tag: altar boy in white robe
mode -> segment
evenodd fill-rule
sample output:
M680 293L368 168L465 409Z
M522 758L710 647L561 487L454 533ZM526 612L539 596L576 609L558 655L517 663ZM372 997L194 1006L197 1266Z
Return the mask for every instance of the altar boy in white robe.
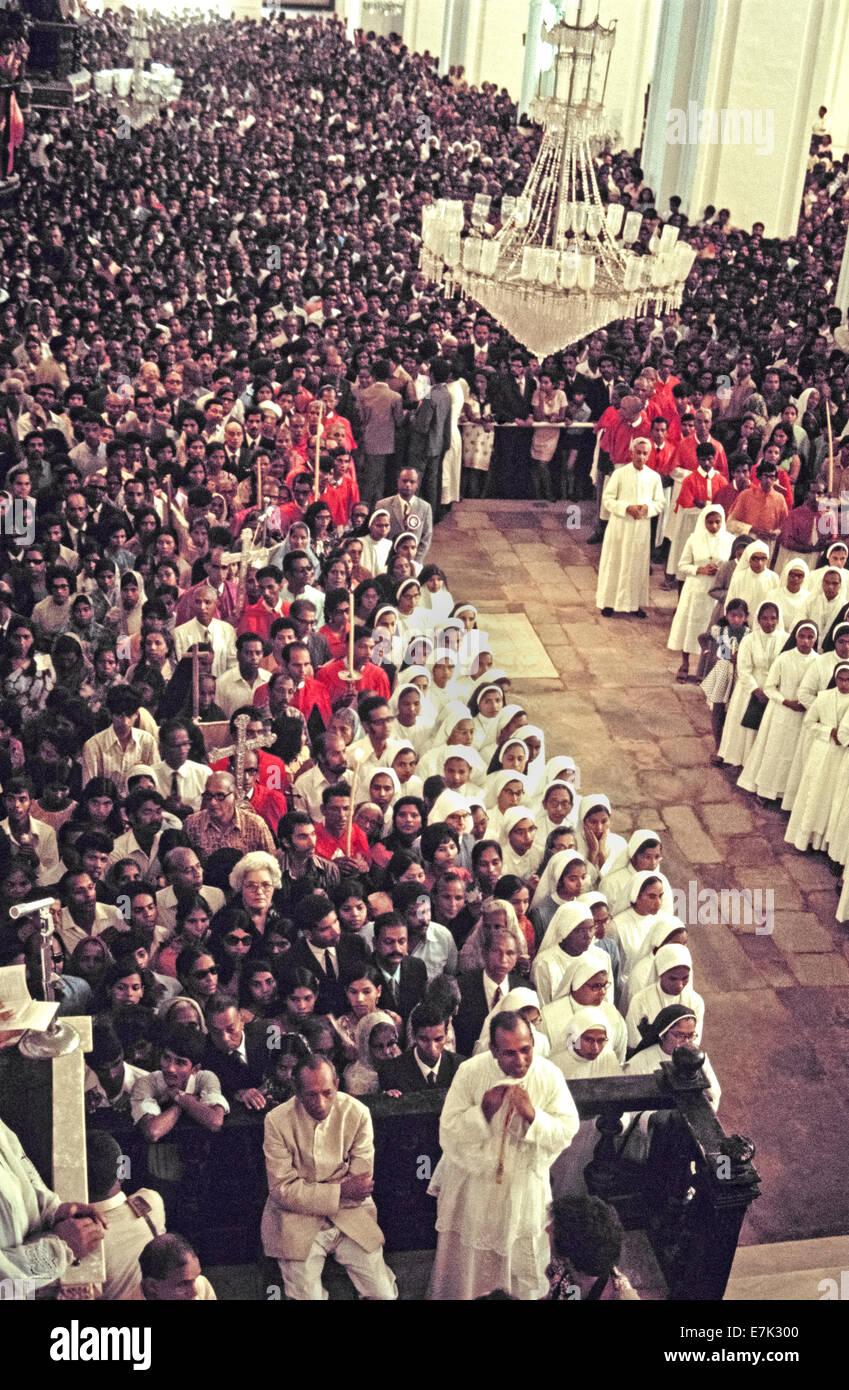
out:
M603 497L603 504L610 517L601 551L596 602L604 617L612 617L614 611L646 618L645 606L648 602L651 540L650 531L651 518L662 512L664 501L660 476L646 465L651 449L650 441L639 438L632 441L631 462L615 470L608 480Z
M519 1013L502 1012L490 1021L490 1050L461 1064L448 1092L440 1121L441 1157L428 1191L437 1197L437 1245L429 1296L432 1300L472 1300L498 1288L525 1302L544 1298L548 1287L545 1270L549 1255L545 1234L545 1216L551 1197L549 1169L580 1127L577 1111L561 1072L546 1059L535 1054L532 1031Z

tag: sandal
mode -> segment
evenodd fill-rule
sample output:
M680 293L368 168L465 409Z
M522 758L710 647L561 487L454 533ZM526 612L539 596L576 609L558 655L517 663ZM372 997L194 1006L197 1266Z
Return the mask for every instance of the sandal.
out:
M689 667L682 665L678 670L676 674L676 681L679 683L688 683L689 679Z

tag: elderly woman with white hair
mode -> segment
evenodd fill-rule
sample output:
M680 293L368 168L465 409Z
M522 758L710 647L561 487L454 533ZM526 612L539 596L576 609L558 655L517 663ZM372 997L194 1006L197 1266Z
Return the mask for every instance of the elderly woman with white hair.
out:
M518 971L528 974L528 945L512 904L505 899L489 898L482 902L480 920L471 932L462 947L458 962L460 970L484 968L485 956L494 936L505 934L512 936L516 947Z
M229 906L243 908L250 916L255 928L261 935L265 933L268 924L283 915L280 909L283 904L275 903L275 895L282 887L282 880L278 863L272 855L263 851L254 851L245 855L236 863L231 872L229 882L235 896Z

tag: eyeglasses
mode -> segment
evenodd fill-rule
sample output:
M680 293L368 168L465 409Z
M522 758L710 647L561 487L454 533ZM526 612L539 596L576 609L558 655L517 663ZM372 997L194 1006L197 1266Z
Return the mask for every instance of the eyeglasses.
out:
M206 800L218 802L223 802L235 794L232 792L223 793L225 792L203 792L203 799Z
M231 945L239 945L248 944L251 939L248 935L244 935L236 933L228 935L224 938L225 942Z
M192 970L192 974L196 979L200 979L215 975L216 977L219 973L217 967L213 967L209 968Z

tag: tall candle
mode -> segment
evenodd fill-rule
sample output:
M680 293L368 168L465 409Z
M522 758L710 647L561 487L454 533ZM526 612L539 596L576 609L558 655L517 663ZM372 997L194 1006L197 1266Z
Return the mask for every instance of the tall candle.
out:
M323 415L323 403L320 403L316 434L315 451L314 482L314 500L318 501L320 493L320 470L319 466L320 454L321 430Z
M349 672L352 676L355 670L354 663L354 640L355 618L355 600L353 592L349 596Z

